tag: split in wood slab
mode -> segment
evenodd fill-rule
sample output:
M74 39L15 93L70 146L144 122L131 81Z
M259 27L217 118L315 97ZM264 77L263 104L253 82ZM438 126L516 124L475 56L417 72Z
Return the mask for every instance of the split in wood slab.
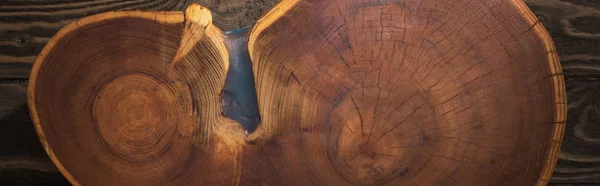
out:
M502 0L446 1L441 0L405 1L307 1L287 0L277 5L258 22L249 33L225 34L212 24L208 11L196 4L184 12L113 12L88 17L66 27L49 42L35 63L29 85L29 107L39 136L47 152L63 174L75 185L204 185L208 184L329 185L441 185L545 185L550 178L560 147L566 113L564 82L553 42L537 19L520 0Z

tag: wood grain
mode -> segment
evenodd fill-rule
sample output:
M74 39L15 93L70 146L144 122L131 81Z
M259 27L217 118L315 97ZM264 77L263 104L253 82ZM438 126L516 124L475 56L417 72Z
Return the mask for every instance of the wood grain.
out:
M572 0L527 0L525 1L548 29L556 44L563 68L568 94L568 114L565 134L559 158L552 181L556 183L600 183L600 142L596 139L600 139L600 90L600 84L598 78L600 78L600 28L598 20L600 19L600 7L598 1Z
M66 178L75 185L86 184L201 184L222 183L243 184L288 184L309 179L307 183L331 185L364 184L484 185L496 183L508 184L545 185L551 176L562 140L566 111L566 101L563 77L554 46L547 32L522 1L410 2L398 3L373 1L361 2L351 0L327 2L290 0L282 2L258 22L250 37L248 49L254 64L260 110L264 119L255 133L245 136L242 129L218 116L217 93L223 86L227 63L226 40L212 24L203 8L189 7L184 16L181 12L117 12L100 14L80 20L64 28L48 42L34 65L28 90L28 102L36 130L47 153Z
M103 185L205 184L224 183L249 185L268 184L284 185L301 182L322 185L486 185L495 184L518 185L545 185L549 180L559 152L566 117L566 98L562 73L554 45L548 33L522 1L446 1L436 0L399 2L346 0L332 1L305 1L289 0L281 3L260 20L250 34L248 48L256 78L261 123L254 133L220 116L217 96L223 86L233 45L225 46L233 37L225 37L210 21L210 15L203 7L191 6L184 12L111 12L84 18L64 28L48 42L34 64L28 87L28 106L42 145L59 170L74 185L98 184Z
M0 153L0 182L4 185L29 185L52 184L64 185L68 184L67 180L62 176L49 159L38 139L34 128L31 124L31 120L27 106L26 92L27 84L22 81L8 81L4 80L0 85L0 148L3 149Z
M600 47L598 37L588 37L599 32L587 20L593 20L598 11L599 1L587 0L524 0L547 28L556 44L565 72L566 81L570 104L572 100L578 100L580 104L569 106L569 115L562 152L571 152L579 156L575 158L560 158L552 182L571 183L583 183L600 182L597 162L588 162L597 157L599 146L576 136L573 128L577 125L582 125L591 128L597 127L600 123L589 119L583 120L581 115L588 110L585 118L596 118L598 113L589 111L589 105L596 106L592 102L586 101L597 96L596 90L598 86L596 82L600 74L595 68L600 54ZM11 46L25 46L36 52L24 52L30 54L23 57L10 57L11 53L5 53L4 48L0 51L0 77L7 79L27 79L33 61L43 45L58 29L74 20L75 18L63 18L58 14L53 22L45 22L43 17L37 17L28 21L22 21L17 18L11 18L12 24L0 23L0 47ZM43 152L43 149L34 150L38 144L34 144L33 134L29 133L33 127L23 127L25 123L31 123L25 106L17 106L24 103L25 91L10 88L0 90L0 94L4 94L0 107L5 108L0 114L5 114L0 124L13 125L8 128L14 128L15 133L6 133L15 138L8 141L27 141L27 147L13 144L0 144L1 145L30 150L15 150L15 156L24 155L29 156L28 152ZM26 9L12 9L16 7L27 7L38 12L44 12L51 7L55 10L75 4L73 9L87 7L86 11L92 10L96 7L112 4L118 1L106 1L96 4L83 4L71 1L29 1L1 1L0 9L17 11ZM240 25L232 18L226 18L221 25ZM568 28L570 24L577 25L579 30L585 31L571 33ZM225 12L235 6L226 5L214 10ZM213 0L200 2L223 4L230 2ZM25 181L32 181L21 175L9 173L5 174L0 175L15 175ZM594 137L593 130L585 130L586 135ZM238 3L235 7L236 11L250 7L245 8ZM45 172L38 173L25 175L39 175L45 178ZM91 14L83 12L77 15L76 18ZM214 13L220 16L228 15L223 13ZM215 18L215 24L219 24L219 18ZM32 42L37 43L35 47L30 47ZM175 6L182 10L184 5ZM103 10L109 11L117 10L108 8ZM63 177L58 174L52 173L52 175ZM206 5L212 8L218 6ZM229 14L233 17L238 14ZM569 24L571 19L576 20ZM9 91L19 92L13 94ZM15 87L12 83L9 87Z
M274 137L279 144L300 138L300 147L290 148L285 145L275 152L297 152L314 163L302 163L298 173L310 177L313 182L334 185L356 184L361 185L389 184L394 185L486 185L495 184L518 185L546 185L558 154L566 108L564 88L558 59L549 36L521 1L344 1L298 1L287 6L280 4L257 23L250 40L250 48L256 75L260 109L263 116L263 127L281 134ZM314 175L310 170L318 164L320 172ZM288 180L278 169L273 174ZM272 95L297 95L293 97L281 97ZM300 166L285 162L288 167Z
M93 1L81 0L62 0L54 1L32 0L11 0L7 1L0 1L0 70L0 78L27 79L33 62L45 44L59 29L76 20L83 17L105 12L125 10L169 11L173 10L182 11L189 5L193 3L199 3L213 10L214 24L223 30L232 30L253 24L260 16L271 8L279 0L259 0L255 1L239 0L229 0L225 1L215 0L97 0Z
M230 167L221 165L222 161L232 157L218 154L229 149L220 149L221 143L228 143L230 139L221 140L218 135L207 135L226 127L226 122L219 122L218 94L223 86L227 69L227 57L220 30L211 24L209 12L193 6L185 14L185 23L183 12L117 12L100 14L80 20L66 27L50 40L35 63L29 83L28 100L33 121L41 141L50 157L67 179L74 185L160 185L167 184L174 185L224 183L231 181L226 173ZM182 25L195 29L184 29L195 33L191 34L184 33ZM54 70L76 72L55 74ZM187 42L197 42L191 49ZM79 149L77 153L72 153L74 149ZM179 59L176 55L185 55ZM62 90L71 90L68 94Z
M26 104L26 95L25 86L30 73L31 65L47 41L60 29L70 23L82 17L104 12L123 10L182 10L191 3L199 3L210 7L213 12L213 23L225 30L237 29L252 24L278 0L262 1L230 0L226 1L212 0L167 0L154 1L144 0L129 1L119 0L74 1L66 0L47 1L37 0L9 0L0 2L0 46L0 108L2 129L0 133L0 146L3 150L0 159L0 184L20 184L33 185L48 184L59 185L68 184L65 178L61 175L48 158L35 134ZM40 166L46 171L39 171Z

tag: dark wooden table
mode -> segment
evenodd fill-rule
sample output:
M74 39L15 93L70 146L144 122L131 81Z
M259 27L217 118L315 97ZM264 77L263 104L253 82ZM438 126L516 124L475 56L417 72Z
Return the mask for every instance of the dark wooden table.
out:
M118 10L184 10L187 5L193 3L200 3L214 11L214 23L225 31L250 25L279 0L94 0L1 0L0 5L0 185L69 185L48 158L38 140L29 115L26 100L27 80L34 60L45 44L59 29L79 18L103 12ZM561 153L550 185L600 185L600 79L600 13L600 0L525 0L550 33L557 47L564 72L568 94L568 118Z

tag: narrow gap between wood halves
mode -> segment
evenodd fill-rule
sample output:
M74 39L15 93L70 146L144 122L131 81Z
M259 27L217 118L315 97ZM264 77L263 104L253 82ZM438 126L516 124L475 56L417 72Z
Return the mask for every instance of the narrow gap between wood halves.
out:
M252 63L249 55L248 46L248 40L251 29L251 27L245 27L235 30L224 32L224 43L229 55L229 68L227 73L224 87L220 95L221 101L221 114L225 117L229 118L238 122L242 125L246 135L253 133L257 128L261 121L257 99L254 76L252 68Z

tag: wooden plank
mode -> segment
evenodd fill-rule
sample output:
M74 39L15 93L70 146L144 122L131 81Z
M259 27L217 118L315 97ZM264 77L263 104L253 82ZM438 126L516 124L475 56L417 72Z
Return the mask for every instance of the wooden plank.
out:
M175 10L182 9L185 1L180 0L176 1L166 0L135 0L131 1L115 0L83 1L41 1L28 0L24 1L0 1L0 70L0 78L20 78L24 79L28 78L32 63L47 41L61 28L79 18L108 11L121 10Z
M14 81L0 80L0 150L0 180L1 185L30 185L53 184L64 185L68 183L58 171L52 163L46 154L36 135L34 127L29 116L26 99L26 89L27 83L23 81Z
M67 186L72 185L58 172L54 172L50 173L28 169L24 169L6 170L0 169L0 183L3 185L44 185L63 186Z
M15 156L45 157L46 155L37 138L34 127L29 116L26 97L26 83L16 82L18 83L4 83L0 84L0 143L0 150L0 157Z
M582 0L524 0L530 7L550 33L557 47L564 73L568 95L568 113L565 134L558 162L551 183L600 183L600 57L600 1Z
M172 11L180 11L185 9L189 4L198 3L210 8L213 12L213 23L223 30L236 29L253 24L258 18L276 4L280 0L259 0L255 1L239 0L222 1L218 0L98 0L94 1L84 0L63 0L53 1L31 0L11 0L7 1L0 1L0 79L9 78L27 79L33 63L36 57L49 39L60 29L70 23L80 18L104 12L120 10Z

